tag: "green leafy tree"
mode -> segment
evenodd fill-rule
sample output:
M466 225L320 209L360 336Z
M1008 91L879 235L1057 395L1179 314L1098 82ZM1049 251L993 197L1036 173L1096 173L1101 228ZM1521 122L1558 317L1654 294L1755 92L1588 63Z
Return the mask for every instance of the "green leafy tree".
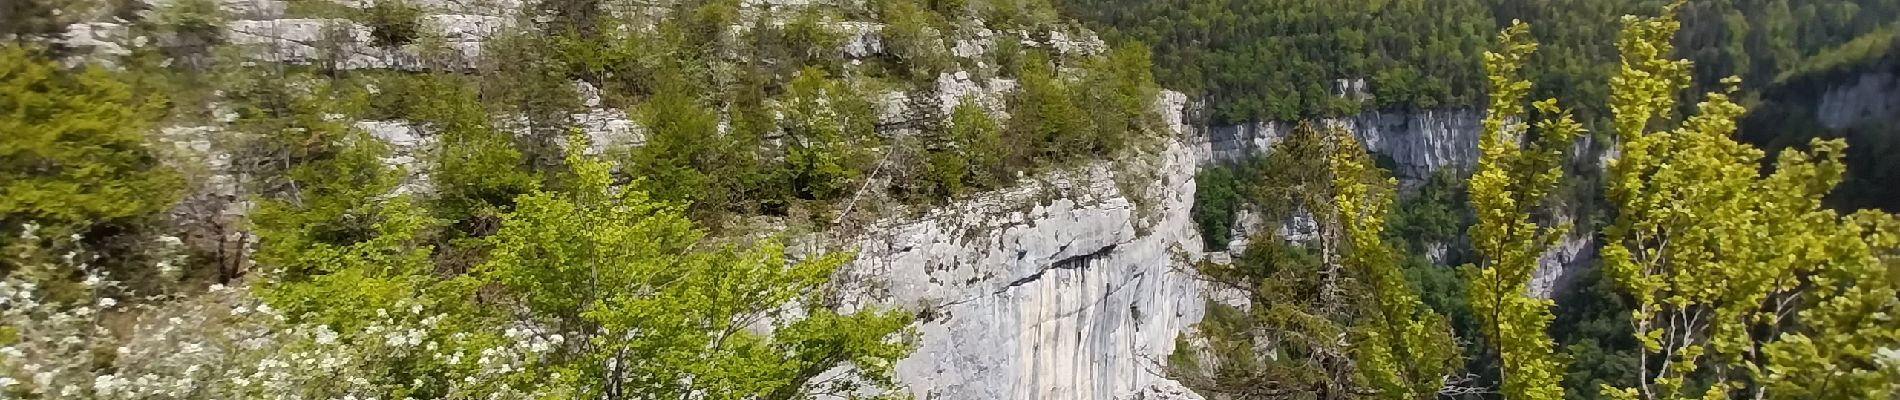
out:
M1091 153L1094 135L1086 113L1072 98L1070 85L1062 80L1047 57L1040 53L1032 53L1025 62L1020 81L1020 89L1011 103L1011 115L1007 125L1010 137L1007 141L1018 154L1014 157L1025 162L1032 160L1058 160L1069 155Z
M970 99L965 98L953 109L947 139L947 146L931 149L928 155L928 178L937 184L939 192L949 195L959 195L968 187L990 188L1000 184L1004 178L1000 171L1003 150L1000 130L987 111Z
M70 72L28 47L9 45L0 47L0 113L0 130L7 132L5 140L0 140L0 221L8 231L27 223L82 231L89 225L150 215L168 208L179 194L179 182L145 146L144 129L149 126L152 109L135 98L128 87L101 69L88 66Z
M17 262L14 258L0 259L0 277L18 273L48 286L79 279L82 275L110 272L139 290L161 282L162 271L141 260L150 248L146 240L162 213L170 209L182 195L183 179L147 148L144 135L156 113L150 98L134 95L132 88L93 65L68 70L49 58L41 49L13 44L0 44L0 133L0 192L0 250L24 246L52 248L65 253L68 264L76 255L81 262L104 270L43 269L44 263Z
M886 23L880 32L880 39L887 52L897 58L903 74L913 82L926 83L934 82L938 75L954 67L954 62L944 45L944 35L935 26L944 25L937 14L933 13L917 2L906 0L890 0L881 2L880 18Z
M421 20L422 12L419 8L402 0L378 1L363 10L363 22L369 27L373 44L383 47L397 47L415 42L421 34L422 24Z
M810 200L836 198L848 193L850 184L859 178L864 157L855 146L870 135L875 122L868 102L858 97L838 82L829 79L823 71L808 66L790 83L782 104L784 115L781 125L785 130L786 172L792 192L799 198Z
M693 205L714 209L723 208L727 199L708 172L713 172L710 164L725 155L722 151L717 115L698 104L695 98L676 85L659 91L639 107L637 114L644 129L644 143L633 150L627 167L632 175L646 179L649 184L648 190L662 201Z
M1521 106L1532 85L1518 76L1518 71L1537 46L1526 38L1529 26L1517 22L1500 34L1501 52L1486 52L1485 59L1491 83L1490 104L1480 142L1480 165L1469 181L1470 202L1478 221L1471 231L1473 246L1481 256L1478 263L1464 267L1472 313L1477 314L1486 337L1499 348L1502 391L1509 398L1536 399L1558 399L1564 395L1559 384L1564 367L1554 354L1554 343L1546 333L1550 321L1552 301L1529 296L1527 287L1545 249L1564 234L1565 228L1540 226L1532 218L1562 178L1563 151L1583 128L1557 107L1554 99L1534 103L1544 118L1531 125Z
M1155 129L1151 124L1157 118L1151 118L1153 103L1159 92L1150 71L1151 55L1147 48L1137 44L1117 46L1104 57L1099 57L1091 61L1088 75L1078 83L1079 91L1074 97L1081 109L1086 110L1095 136L1093 146L1100 151L1111 154L1124 148L1138 136Z
M1341 260L1368 289L1369 314L1352 330L1353 358L1365 383L1383 398L1406 399L1436 398L1459 363L1460 350L1452 338L1449 324L1444 316L1424 306L1416 292L1408 285L1396 251L1384 241L1383 234L1397 181L1382 174L1356 140L1342 130L1333 128L1330 139L1334 148L1329 160L1339 227L1347 247ZM1327 302L1328 292L1322 288L1319 301Z
M330 272L323 261L300 256L306 249L349 246L376 237L376 224L387 216L384 199L396 189L401 172L383 163L389 146L359 129L328 117L342 101L326 91L311 93L266 91L256 103L246 107L241 118L233 123L233 130L258 133L260 137L242 162L258 166L256 174L261 175L254 188L264 195L250 219L261 246L256 258L272 282L296 282Z
M1627 17L1618 46L1624 56L1619 74L1610 81L1616 131L1623 154L1609 165L1608 196L1618 215L1604 233L1609 243L1603 250L1605 273L1631 294L1637 307L1631 317L1640 346L1641 377L1631 386L1603 388L1613 398L1890 398L1900 380L1900 363L1892 355L1900 345L1900 322L1888 317L1900 309L1891 254L1900 242L1900 226L1892 215L1868 210L1844 217L1821 206L1821 197L1842 180L1842 141L1813 141L1813 153L1784 151L1768 175L1758 170L1765 153L1732 139L1742 107L1731 101L1737 81L1728 79L1729 91L1709 94L1679 126L1665 129L1660 119L1673 111L1677 92L1689 86L1689 61L1669 59L1671 38L1680 26L1670 14L1652 18Z
M511 206L514 198L539 187L540 179L532 170L522 152L515 148L512 135L492 126L486 109L480 104L471 88L453 76L425 76L412 81L409 93L419 103L411 113L411 119L433 134L435 150L428 162L427 175L432 187L430 193L438 217L464 226L466 233L484 234L495 215Z
M1312 243L1294 243L1272 233L1258 235L1232 264L1204 263L1198 268L1214 284L1248 294L1249 307L1245 310L1211 301L1208 319L1198 327L1212 360L1184 347L1170 358L1170 373L1200 392L1237 398L1435 398L1441 393L1458 362L1459 351L1444 317L1426 308L1408 284L1394 249L1382 237L1394 183L1380 174L1353 139L1336 130L1323 134L1311 125L1302 125L1290 138L1276 144L1261 168L1242 169L1264 174L1249 194L1267 221L1281 221L1302 213L1313 216L1319 229Z
M821 393L853 397L895 389L891 367L911 350L906 330L911 316L900 311L865 311L843 315L821 305L825 282L850 256L847 252L813 256L789 263L783 246L770 241L744 247L709 243L675 204L656 201L640 189L611 189L607 163L570 155L576 188L566 193L536 192L522 197L492 240L491 258L474 273L517 299L524 308L512 314L521 321L573 334L580 345L566 348L551 367L562 376L598 380L585 388L588 397L624 398L629 396L794 399ZM768 334L753 329L762 326L772 328Z

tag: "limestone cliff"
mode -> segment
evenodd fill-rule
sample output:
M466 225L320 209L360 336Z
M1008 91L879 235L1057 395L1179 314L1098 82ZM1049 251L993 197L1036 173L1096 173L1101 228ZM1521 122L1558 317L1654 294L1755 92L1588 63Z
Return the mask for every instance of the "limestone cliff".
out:
M919 218L896 218L882 222L856 244L860 257L842 273L841 280L851 283L853 304L898 306L920 311L922 339L915 355L897 365L899 377L921 399L1103 399L1185 394L1158 374L1177 337L1201 319L1202 287L1189 268L1200 256L1201 242L1188 214L1195 190L1193 176L1198 159L1177 123L1175 134L1159 152L1125 164L1108 161L1034 180L1021 186L936 209ZM1179 95L1164 103L1179 108ZM1125 190L1132 179L1142 187Z
M1478 158L1477 143L1481 128L1482 112L1450 109L1412 112L1373 112L1350 117L1322 119L1320 123L1343 128L1351 132L1371 151L1392 159L1395 175L1408 181L1421 181L1437 170L1447 168L1467 170L1475 165ZM1197 145L1207 161L1231 161L1264 151L1287 135L1297 126L1293 122L1269 121L1232 126L1211 126L1205 128L1205 141Z
M1856 75L1828 88L1820 97L1819 103L1816 107L1816 118L1827 129L1845 129L1868 123L1880 123L1893 124L1895 114L1900 114L1900 79L1896 78L1900 68L1889 68L1882 70L1876 67ZM1900 65L1900 62L1890 62L1891 65Z
M1368 150L1379 155L1404 186L1420 184L1434 173L1447 169L1467 173L1475 167L1479 158L1478 141L1482 131L1483 112L1474 110L1446 109L1442 110L1368 112L1355 116L1320 119L1318 123L1345 129L1362 142ZM1265 152L1296 128L1296 122L1269 121L1237 125L1203 127L1193 144L1205 163L1230 162ZM1542 256L1529 289L1532 295L1548 298L1563 288L1576 273L1592 265L1598 248L1594 236L1587 229L1565 236ZM1283 223L1270 223L1244 212L1237 223L1230 254L1244 249L1247 236L1262 229L1280 229L1283 237L1298 237L1310 231L1310 221L1290 221ZM1589 152L1594 148L1586 137L1570 150L1581 159L1594 159ZM1427 254L1436 262L1445 262L1443 246L1434 254Z

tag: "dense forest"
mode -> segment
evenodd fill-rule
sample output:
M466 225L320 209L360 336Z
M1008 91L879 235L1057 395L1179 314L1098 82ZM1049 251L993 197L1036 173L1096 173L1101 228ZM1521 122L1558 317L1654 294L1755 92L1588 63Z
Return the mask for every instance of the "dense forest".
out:
M1158 102L1177 89L1206 111L1188 123L1296 122L1297 127L1252 159L1197 167L1190 215L1202 255L1175 244L1163 252L1209 289L1203 317L1151 371L1210 399L1894 398L1900 389L1900 242L1892 118L1820 118L1827 93L1868 73L1897 73L1899 0L1530 1L1086 0L653 1L537 0L455 18L485 21L476 57L444 11L460 2L289 0L268 11L216 0L62 2L18 0L0 8L0 398L897 399L918 397L897 374L939 312L935 305L876 305L845 299L841 272L858 256L848 241L880 225L1041 181L1070 186L1069 173L1107 170L1131 214L1149 213L1147 161L1195 140L1171 131ZM1324 117L1445 108L1484 110L1474 170L1445 170L1403 190L1358 138ZM1561 290L1538 297L1532 281L1552 247L1580 237L1593 261ZM256 39L246 13L312 23L310 39ZM75 30L120 32L124 46L76 41ZM618 136L597 122L617 118L638 133ZM1039 192L1022 210L1058 204ZM1085 256L1048 269L1090 269Z
M1124 0L1067 0L1061 8L1100 31L1108 40L1144 43L1155 50L1157 77L1164 87L1186 92L1208 102L1208 123L1219 124L1357 114L1368 110L1411 110L1433 108L1482 108L1486 83L1480 59L1496 30L1514 20L1532 21L1532 35L1543 45L1527 68L1540 97L1555 97L1572 104L1580 118L1600 133L1610 130L1596 123L1608 120L1606 81L1615 73L1617 55L1614 43L1623 14L1654 14L1670 2L1657 0L1435 1L1411 0L1347 1L1276 0L1170 1ZM1694 62L1696 90L1711 91L1723 77L1740 76L1751 94L1772 82L1775 76L1808 57L1900 20L1900 2L1879 0L1863 1L1712 0L1687 2L1679 13L1684 29L1675 39L1682 56ZM1366 98L1340 97L1347 90L1364 91ZM1363 88L1348 88L1343 81L1364 80Z

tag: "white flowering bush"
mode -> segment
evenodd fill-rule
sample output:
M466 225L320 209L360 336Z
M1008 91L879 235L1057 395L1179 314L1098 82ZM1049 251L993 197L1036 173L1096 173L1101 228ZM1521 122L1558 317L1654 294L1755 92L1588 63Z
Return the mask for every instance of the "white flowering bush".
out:
M327 399L333 398L396 399L407 397L504 399L558 397L565 391L528 374L530 367L564 341L561 335L538 334L529 329L509 329L498 335L480 335L445 328L445 315L424 313L421 306L377 313L381 317L356 334L342 334L324 325L289 323L284 316L244 291L215 285L207 293L129 306L106 296L91 304L65 304L45 301L32 283L10 280L0 284L4 297L4 327L13 339L0 349L0 388L8 398L115 399L186 398ZM114 329L111 324L129 319L126 326Z
M533 372L533 368L565 341L564 336L522 327L489 334L455 323L447 314L427 312L421 304L405 301L395 310L377 310L364 327L341 333L327 325L295 322L243 289L214 285L203 293L126 299L111 296L123 287L71 257L59 257L32 267L40 271L67 271L82 278L77 284L33 278L56 274L11 274L0 283L0 364L0 398L117 399L334 399L469 398L498 399L564 397L566 390ZM45 289L49 286L74 286L87 295L56 294ZM32 247L16 246L16 259L39 259Z

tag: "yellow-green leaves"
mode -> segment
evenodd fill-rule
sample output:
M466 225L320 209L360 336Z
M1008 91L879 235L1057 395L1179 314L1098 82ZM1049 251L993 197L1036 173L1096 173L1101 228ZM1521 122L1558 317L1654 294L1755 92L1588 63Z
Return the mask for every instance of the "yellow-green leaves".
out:
M1340 129L1333 128L1327 136L1333 150L1328 156L1333 182L1336 222L1346 238L1343 263L1351 276L1366 280L1373 314L1356 322L1351 331L1354 342L1352 350L1361 378L1384 399L1434 399L1459 360L1457 347L1450 337L1450 328L1444 317L1425 307L1406 282L1393 248L1386 243L1381 235L1392 204L1396 181L1379 171L1354 138ZM1335 281L1328 285L1344 285Z
M1688 85L1688 62L1668 59L1677 22L1666 16L1655 18L1627 18L1619 47L1623 54L1621 73L1610 81L1621 155L1609 164L1607 196L1618 216L1605 231L1604 268L1639 303L1632 320L1643 349L1643 375L1632 387L1604 389L1606 394L1625 399L1726 398L1734 394L1760 398L1890 398L1900 387L1900 371L1878 361L1880 352L1900 346L1900 322L1891 317L1900 306L1893 277L1894 216L1869 210L1844 218L1821 206L1820 199L1842 179L1841 141L1815 141L1811 153L1785 152L1766 177L1759 172L1764 153L1731 138L1743 108L1730 100L1738 80L1725 80L1728 92L1708 94L1692 116L1668 129L1665 116L1673 110L1675 93Z
M1537 46L1527 38L1528 25L1516 22L1500 34L1500 52L1486 52L1485 61L1491 88L1491 104L1483 124L1478 167L1469 181L1471 207L1479 220L1470 232L1474 249L1481 253L1480 264L1464 266L1469 302L1486 335L1499 349L1503 395L1515 399L1557 399L1562 397L1561 379L1562 365L1553 352L1553 342L1545 332L1551 320L1551 301L1529 296L1527 286L1543 252L1567 230L1562 226L1541 225L1532 219L1562 178L1563 150L1583 129L1552 98L1532 103L1539 119L1531 125L1522 103L1532 85L1517 74Z

